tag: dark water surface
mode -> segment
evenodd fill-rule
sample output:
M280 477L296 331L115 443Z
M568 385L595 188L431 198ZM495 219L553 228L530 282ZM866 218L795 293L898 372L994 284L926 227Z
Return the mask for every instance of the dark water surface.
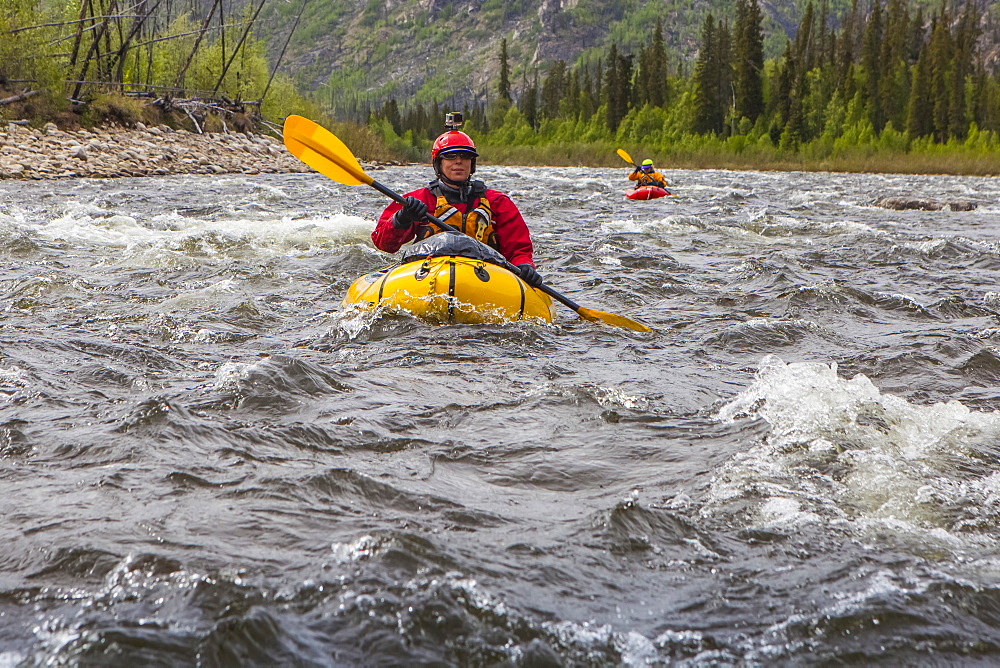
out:
M681 199L634 202L624 199L625 170L482 168L480 176L514 196L533 229L541 271L553 287L584 306L643 320L655 329L648 335L583 321L560 305L558 322L475 326L427 325L403 314L343 312L339 303L353 279L392 260L372 247L368 235L386 199L370 188L340 186L318 175L0 182L0 667L57 665L444 666L994 665L1000 661L1000 285L1000 180L976 178L729 172L667 172ZM889 211L871 206L883 195L973 200L981 206L972 212ZM429 169L409 166L371 173L402 192L429 179Z

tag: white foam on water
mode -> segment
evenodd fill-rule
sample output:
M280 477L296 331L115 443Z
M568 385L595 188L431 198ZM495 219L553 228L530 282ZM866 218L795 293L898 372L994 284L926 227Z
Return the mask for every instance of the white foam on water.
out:
M22 664L26 657L24 654L14 651L2 651L0 654L0 668L14 668Z
M214 387L219 390L237 388L240 382L248 378L250 374L256 367L253 365L235 362L228 362L223 364L216 370Z
M861 373L848 380L838 375L836 364L786 363L772 355L762 360L755 382L718 412L720 420L764 419L771 432L723 465L713 479L703 514L724 513L733 501L752 502L756 528L785 529L816 523L844 526L864 537L888 532L937 549L960 549L974 544L996 546L994 526L1000 519L1000 474L990 471L1000 433L1000 414L974 412L957 400L919 406L882 392Z
M31 384L28 374L22 368L15 366L8 368L0 368L0 399L10 401L27 389Z
M601 387L599 386L593 389L594 395L599 404L605 408L610 408L619 407L627 409L634 409L643 410L648 408L649 403L647 399L640 397L628 394L620 388L614 387Z
M342 543L334 542L331 546L331 551L334 559L337 563L346 564L359 561L370 558L376 551L379 546L375 538L369 535L365 535L349 543Z
M650 234L663 234L673 236L684 236L701 230L704 226L699 224L696 218L684 215L673 214L663 217L653 217L646 219L614 219L600 224L600 232L605 235L627 233Z
M227 278L198 289L180 293L175 297L166 299L159 303L156 308L164 312L185 311L201 306L210 306L215 305L239 292L237 282Z
M370 244L371 221L355 215L333 214L329 216L207 219L183 216L177 213L161 214L145 220L122 214L112 214L91 205L74 203L45 224L31 228L42 239L78 245L103 246L116 250L104 263L113 266L168 266L201 262L217 257L223 259L234 257L243 260L256 257L264 259L277 256L298 256L339 246L355 244Z

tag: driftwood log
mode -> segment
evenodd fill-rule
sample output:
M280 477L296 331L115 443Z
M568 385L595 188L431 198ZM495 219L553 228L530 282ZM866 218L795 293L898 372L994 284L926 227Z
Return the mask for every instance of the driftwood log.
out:
M26 89L19 94L5 98L0 99L0 105L6 105L22 101L37 94L39 92Z

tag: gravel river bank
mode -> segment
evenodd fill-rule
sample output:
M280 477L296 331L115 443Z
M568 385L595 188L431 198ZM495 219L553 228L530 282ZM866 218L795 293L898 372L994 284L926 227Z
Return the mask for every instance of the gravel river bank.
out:
M103 128L90 130L64 131L49 123L42 131L10 123L0 131L0 179L105 178L192 174L231 174L304 173L312 171L286 150L279 138L249 133L195 133L163 125L151 128L138 123L136 128Z

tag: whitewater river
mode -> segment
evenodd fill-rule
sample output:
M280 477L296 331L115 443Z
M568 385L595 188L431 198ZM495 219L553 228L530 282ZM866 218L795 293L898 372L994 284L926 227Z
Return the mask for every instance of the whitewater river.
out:
M292 666L996 665L1000 657L1000 179L665 170L681 198L636 202L624 199L627 170L484 168L479 175L514 197L533 230L540 269L552 287L584 306L641 320L655 330L644 334L581 320L560 304L554 324L429 325L402 314L358 314L341 310L341 298L355 277L393 261L369 243L375 219L388 200L368 186L340 186L315 174L0 183L0 668L49 665ZM972 200L973 212L888 211L871 205L886 195ZM401 192L430 180L428 167L395 167L370 174Z

